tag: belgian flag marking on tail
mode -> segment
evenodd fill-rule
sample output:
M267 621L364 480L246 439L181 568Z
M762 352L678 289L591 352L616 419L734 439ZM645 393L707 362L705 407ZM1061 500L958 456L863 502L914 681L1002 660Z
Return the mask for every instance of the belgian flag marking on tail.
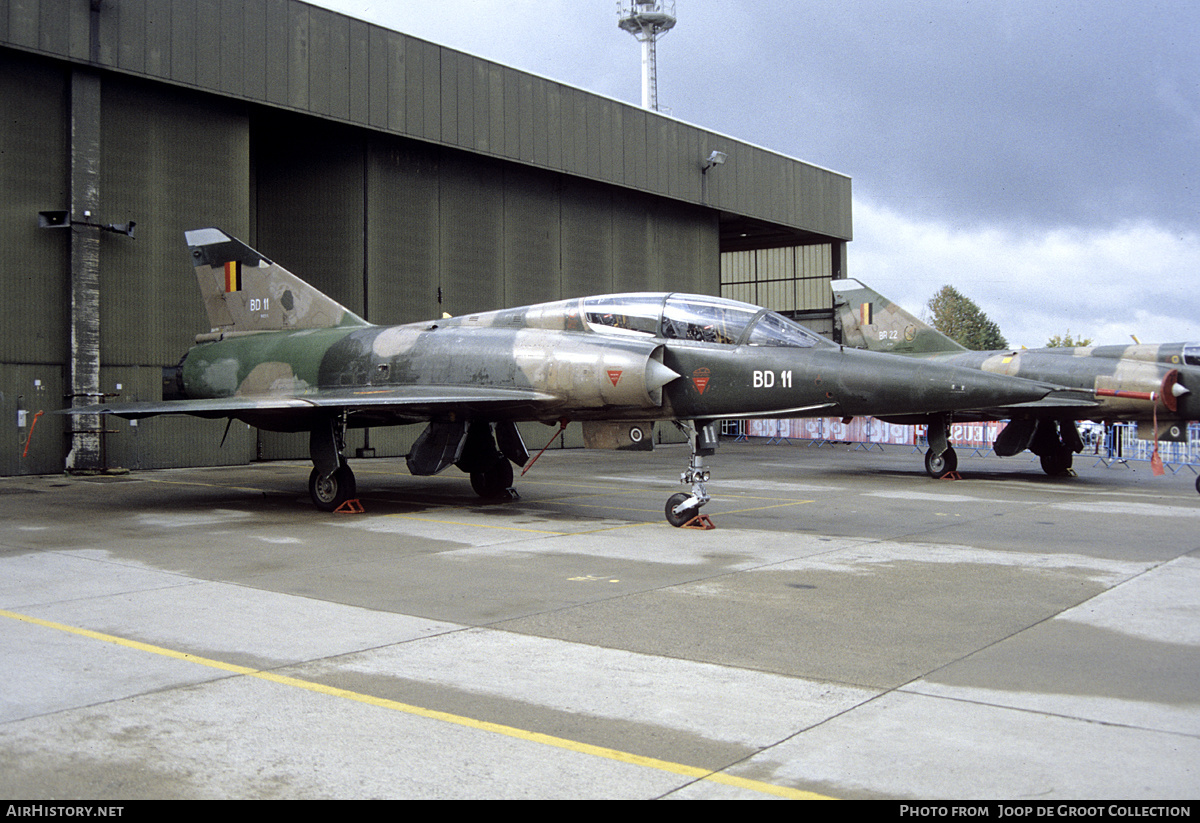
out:
M873 304L869 302L863 302L860 307L860 320L862 325L868 326L873 324Z
M240 291L242 288L242 265L240 261L229 261L224 264L225 282L225 292L231 292Z

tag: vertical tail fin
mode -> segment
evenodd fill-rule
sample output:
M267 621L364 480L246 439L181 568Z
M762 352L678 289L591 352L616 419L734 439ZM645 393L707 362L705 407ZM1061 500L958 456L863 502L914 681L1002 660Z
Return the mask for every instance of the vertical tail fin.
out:
M842 341L845 345L865 348L869 350L902 354L948 353L966 351L964 347L856 280L850 278L830 281L834 294L835 313L842 328Z
M205 306L214 332L232 332L370 325L357 315L283 268L236 239L214 227L185 232L185 237L193 262Z

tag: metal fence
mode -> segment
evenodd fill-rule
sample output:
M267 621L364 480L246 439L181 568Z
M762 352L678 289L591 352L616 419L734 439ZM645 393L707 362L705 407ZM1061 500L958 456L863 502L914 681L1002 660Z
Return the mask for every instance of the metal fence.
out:
M918 452L927 448L926 427L890 424L869 416L846 421L839 418L774 419L762 420L727 420L722 422L722 435L738 440L763 439L768 444L797 444L816 448L837 443L854 444L857 450L883 449L885 445L906 446ZM1095 456L1098 465L1119 466L1133 461L1148 462L1153 458L1155 446L1165 467L1176 473L1185 466L1200 474L1200 422L1190 422L1186 443L1137 439L1138 423L1127 423L1084 427L1081 432L1085 447L1079 459ZM994 455L993 443L1007 421L952 424L951 442L962 457Z

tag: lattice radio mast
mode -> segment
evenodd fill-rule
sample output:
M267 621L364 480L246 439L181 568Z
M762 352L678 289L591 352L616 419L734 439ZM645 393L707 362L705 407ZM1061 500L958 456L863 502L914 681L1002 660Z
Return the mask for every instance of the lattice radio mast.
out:
M656 40L676 25L674 0L647 1L643 0L618 0L619 27L635 36L642 46L642 107L654 111L659 111L657 96Z

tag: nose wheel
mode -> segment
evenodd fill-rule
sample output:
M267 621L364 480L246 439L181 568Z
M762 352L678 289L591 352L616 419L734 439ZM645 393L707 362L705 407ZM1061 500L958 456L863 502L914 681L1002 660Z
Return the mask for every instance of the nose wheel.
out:
M711 521L700 513L700 509L711 499L705 488L711 473L703 466L703 458L714 453L718 441L717 425L714 421L696 428L676 420L676 426L690 434L692 452L688 467L680 476L680 483L691 484L691 493L678 493L671 496L664 507L667 522L674 527L683 527L696 520L701 520L703 528L713 528Z

